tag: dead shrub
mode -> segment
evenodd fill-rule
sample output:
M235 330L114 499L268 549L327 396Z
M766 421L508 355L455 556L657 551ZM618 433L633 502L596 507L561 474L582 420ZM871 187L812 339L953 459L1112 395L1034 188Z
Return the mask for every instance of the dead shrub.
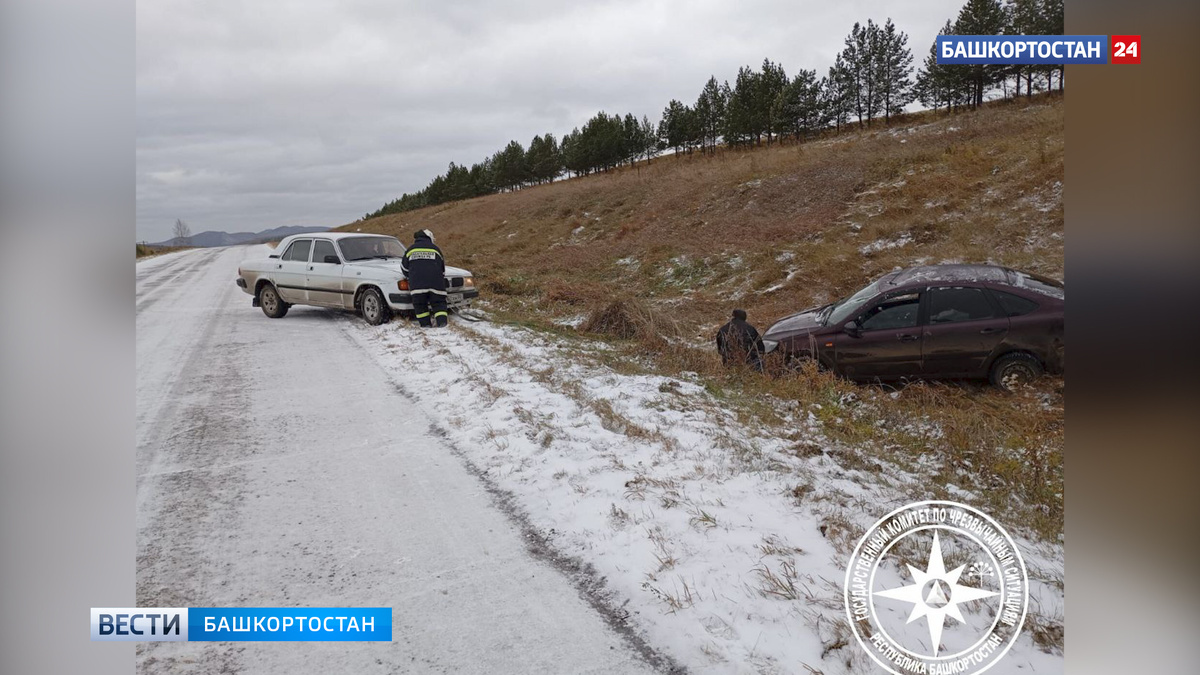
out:
M581 331L627 340L636 340L649 344L660 344L679 339L681 332L678 322L638 300L626 299L611 302L591 311L580 327Z

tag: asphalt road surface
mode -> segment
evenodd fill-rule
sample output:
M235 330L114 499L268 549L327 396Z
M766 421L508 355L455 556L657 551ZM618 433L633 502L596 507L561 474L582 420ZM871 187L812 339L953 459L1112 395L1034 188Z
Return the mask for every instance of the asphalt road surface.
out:
M239 261L266 252L262 246L185 251L137 264L137 605L171 607L392 606L392 643L141 643L137 651L138 672L367 673L654 673L646 647L614 625L560 569L529 552L528 537L430 427L434 421L417 410L349 333L351 314L295 306L284 320L269 320L233 282Z

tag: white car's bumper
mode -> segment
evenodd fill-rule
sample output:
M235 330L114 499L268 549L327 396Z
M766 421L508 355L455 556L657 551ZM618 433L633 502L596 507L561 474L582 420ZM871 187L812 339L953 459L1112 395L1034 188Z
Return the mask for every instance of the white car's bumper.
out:
M468 308L472 299L478 297L478 290L474 288L459 288L455 289L447 289L447 305L451 308ZM388 294L388 305L394 310L413 310L413 305L409 291L395 291Z

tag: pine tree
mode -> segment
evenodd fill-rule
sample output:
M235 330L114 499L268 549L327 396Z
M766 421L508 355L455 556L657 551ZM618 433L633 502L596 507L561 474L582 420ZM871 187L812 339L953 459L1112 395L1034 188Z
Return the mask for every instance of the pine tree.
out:
M935 39L917 77L915 92L922 103L928 107L936 109L943 105L952 111L957 105L971 105L974 94L974 86L970 78L970 66L959 64L942 64L937 62L937 43ZM948 19L938 35L954 35L954 26Z
M798 140L803 136L818 130L825 124L822 112L822 83L816 79L816 71L801 69L778 97L776 105L788 131Z
M688 144L688 107L673 98L664 110L662 120L659 127L659 136L665 139L667 145L674 149L676 156Z
M912 70L913 57L908 47L908 36L903 31L898 31L889 17L878 33L878 48L876 61L877 77L879 85L881 107L885 116L885 122L890 122L891 115L899 113L912 99L912 83L910 77Z
M531 141L526 154L527 169L530 181L536 184L543 182L539 167L546 153L544 140L542 136L536 135Z
M1006 14L999 0L968 0L960 11L954 26L954 33L958 35L995 35L1004 33L1006 25ZM972 106L978 108L983 102L984 93L996 84L1005 74L1006 65L973 64L966 67L967 77L972 86Z
M843 125L848 124L851 116L855 109L855 90L853 74L840 54L836 59L822 85L824 118L827 124L833 124L839 134Z
M756 127L759 133L766 133L768 145L772 142L773 136L782 132L786 127L783 117L776 117L776 102L789 83L786 73L781 65L764 58L762 70L759 74L756 83L754 101Z
M581 132L577 126L573 131L565 135L561 144L561 149L564 166L568 171L577 175L586 175L587 169L583 154L583 150L581 140Z
M548 133L543 136L535 136L530 145L526 154L527 172L530 181L538 184L552 182L561 173L563 166L562 154L556 139L552 134Z
M524 185L528 178L528 171L525 151L520 142L513 140L504 149L495 155L493 161L496 171L496 182L500 189L514 190Z
M642 144L640 137L641 130L639 120L631 113L627 113L622 120L622 134L623 138L622 151L622 157L623 161L628 162L632 165L640 155Z
M1050 35L1062 35L1065 30L1065 23L1064 4L1063 0L1044 0L1041 4L1041 34ZM1058 85L1059 91L1063 90L1065 75L1065 66L1061 64L1052 64L1044 66L1047 79L1047 90L1051 90L1051 77L1056 70L1059 75Z
M882 48L880 27L869 19L866 26L855 23L845 41L845 47L840 56L842 61L844 72L849 75L850 94L860 127L864 121L869 126L873 120L884 108L882 90L881 74L883 70L880 65Z
M723 91L715 77L710 77L699 95L695 108L702 135L701 149L707 147L709 151L714 152L724 121L726 102Z
M640 125L640 136L642 143L642 153L648 165L654 155L659 149L660 140L655 126L648 116L643 115Z
M734 86L730 92L726 109L724 136L728 143L735 145L761 139L762 128L756 114L759 74L748 67L744 66L739 69Z
M470 177L473 196L479 196L493 193L495 190L494 180L490 160L486 159L483 161L473 165L470 170Z
M624 127L620 117L615 115L611 116L602 111L586 123L582 131L582 141L588 166L590 171L611 170L624 161L625 157L624 152L625 140Z
M1039 34L1041 15L1041 7L1043 0L1008 0L1005 8L1008 26L1005 34L1016 35L1035 35ZM1015 64L1010 67L1009 72L1016 77L1016 97L1020 97L1022 76L1024 76L1026 85L1026 97L1032 96L1032 82L1035 66Z

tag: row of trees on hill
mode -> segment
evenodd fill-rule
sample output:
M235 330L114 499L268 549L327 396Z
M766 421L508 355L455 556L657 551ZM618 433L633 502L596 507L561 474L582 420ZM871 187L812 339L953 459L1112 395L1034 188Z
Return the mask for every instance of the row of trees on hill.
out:
M451 163L447 171L419 192L403 195L365 218L550 182L564 175L585 175L652 158L661 151L714 153L719 145L742 146L773 143L790 138L798 141L830 129L840 132L845 125L869 126L880 120L887 124L916 99L931 109L977 107L993 92L1017 96L1051 88L1056 74L1060 90L1063 80L1061 66L938 65L935 42L917 74L907 35L891 21L855 23L833 63L822 76L815 70L801 69L789 78L782 65L765 58L759 70L743 65L732 83L710 77L692 105L672 98L656 124L648 116L596 114L581 128L576 127L560 141L551 133L535 136L527 148L515 140L487 159L468 167ZM1063 30L1063 0L968 0L954 21L947 21L940 34L984 35L995 34L1061 34Z

